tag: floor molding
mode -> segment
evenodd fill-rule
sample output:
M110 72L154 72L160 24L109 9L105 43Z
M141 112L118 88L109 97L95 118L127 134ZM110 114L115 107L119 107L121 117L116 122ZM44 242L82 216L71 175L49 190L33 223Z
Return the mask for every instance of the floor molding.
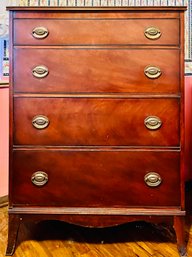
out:
M8 206L8 195L4 196L1 196L0 199L0 208L7 206Z

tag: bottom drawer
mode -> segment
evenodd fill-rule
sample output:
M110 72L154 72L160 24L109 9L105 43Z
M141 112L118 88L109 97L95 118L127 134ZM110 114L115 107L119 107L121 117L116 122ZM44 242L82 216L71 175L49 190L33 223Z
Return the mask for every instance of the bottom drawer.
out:
M180 200L179 152L171 151L109 150L82 150L15 150L13 154L13 178L12 199L14 205L29 205L77 207L112 207L145 206L180 206ZM150 185L145 184L150 183Z

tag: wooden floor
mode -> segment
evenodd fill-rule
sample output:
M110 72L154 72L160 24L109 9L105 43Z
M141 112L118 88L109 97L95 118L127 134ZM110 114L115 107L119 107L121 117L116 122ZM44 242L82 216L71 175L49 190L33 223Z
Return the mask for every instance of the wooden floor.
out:
M18 257L99 257L147 257L151 256L156 257L179 257L176 246L174 231L169 227L165 225L159 226L143 222L136 222L130 223L113 228L101 229L94 229L84 228L57 221L45 221L35 224L22 224L19 231L17 248L13 256ZM7 236L7 208L0 208L0 257L3 257L5 252ZM188 221L186 227L186 235L188 239L188 257L192 256L192 222Z

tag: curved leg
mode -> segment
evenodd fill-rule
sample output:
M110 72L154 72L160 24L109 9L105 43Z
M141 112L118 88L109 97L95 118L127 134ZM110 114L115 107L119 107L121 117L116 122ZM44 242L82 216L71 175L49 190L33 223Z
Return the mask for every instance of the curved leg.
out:
M178 250L181 257L187 257L186 245L185 238L185 217L181 216L174 216L174 228L176 233L177 243Z
M13 255L15 249L17 238L20 222L20 218L19 215L13 214L9 214L8 227L8 240L7 245L6 256L10 256Z

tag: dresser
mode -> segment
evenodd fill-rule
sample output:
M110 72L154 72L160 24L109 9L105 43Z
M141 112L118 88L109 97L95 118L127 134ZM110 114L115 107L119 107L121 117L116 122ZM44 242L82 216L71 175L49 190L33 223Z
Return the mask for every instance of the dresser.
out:
M9 7L10 15L10 120L9 229L7 255L13 255L20 223L24 221L37 221L49 219L55 219L83 226L94 227L107 227L137 220L146 220L152 222L168 221L174 226L180 255L185 257L186 251L184 233L185 202L184 193L184 69L184 15L185 7L166 7L88 8Z

